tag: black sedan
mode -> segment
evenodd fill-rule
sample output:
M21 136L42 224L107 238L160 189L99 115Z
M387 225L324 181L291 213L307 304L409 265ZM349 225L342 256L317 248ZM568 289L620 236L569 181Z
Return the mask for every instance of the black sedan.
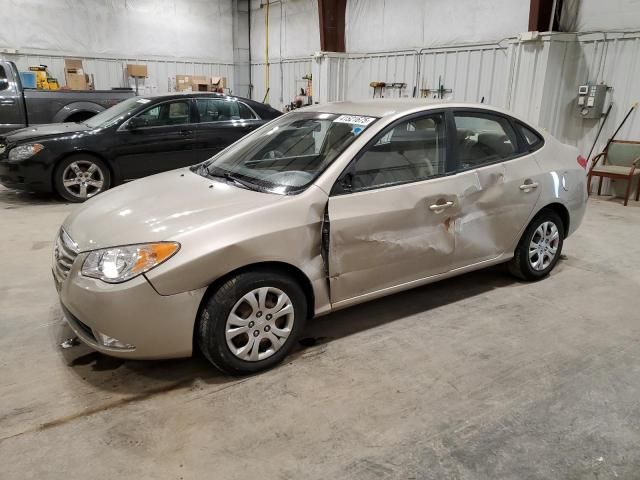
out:
M168 170L202 162L254 129L279 116L280 112L266 105L243 98L210 93L191 93L151 97L136 97L128 99L83 122L42 125L13 131L0 138L0 183L7 187L31 191L48 192L55 191L69 201L80 202L122 182Z

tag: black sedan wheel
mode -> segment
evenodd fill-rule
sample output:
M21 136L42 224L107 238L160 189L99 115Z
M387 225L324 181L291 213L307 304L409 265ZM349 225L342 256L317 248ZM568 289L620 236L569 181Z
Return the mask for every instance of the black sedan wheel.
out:
M102 160L88 154L78 154L66 158L60 162L56 169L54 176L54 184L57 193L67 200L74 202L82 202L96 195L109 188L111 184L111 178L109 170Z

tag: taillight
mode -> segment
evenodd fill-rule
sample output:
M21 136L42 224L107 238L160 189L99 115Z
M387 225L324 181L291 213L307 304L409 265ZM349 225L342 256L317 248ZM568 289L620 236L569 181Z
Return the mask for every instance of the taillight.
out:
M582 168L586 170L587 166L587 159L585 158L581 155L580 154L577 158L577 162Z

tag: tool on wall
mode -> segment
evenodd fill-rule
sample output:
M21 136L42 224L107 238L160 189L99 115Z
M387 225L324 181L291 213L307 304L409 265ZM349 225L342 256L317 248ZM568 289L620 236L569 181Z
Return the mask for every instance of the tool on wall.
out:
M596 145L599 137L608 118L612 108L613 104L614 103L610 103L608 108L606 112L603 117L603 119L598 130L595 138L591 148L587 157L587 161L586 164L588 165L591 158L591 156Z
M383 98L384 96L384 89L386 86L386 82L375 81L371 81L369 86L373 88L373 97L371 98L376 98L376 92L378 92L379 98Z
M447 89L442 82L441 76L439 76L438 85L438 89L420 89L420 94L421 98L433 98L444 99L446 94L450 94L454 91L451 89Z
M623 125L624 125L631 114L637 107L639 103L635 102L631 107L617 128L606 144L604 150L606 150L609 145L615 138L617 134L621 129Z
M397 96L400 97L402 96L402 90L406 88L407 84L403 82L390 82L374 81L369 83L373 90L373 98L376 98L376 93L378 93L379 98L384 98L385 94L385 89L396 89L398 92Z

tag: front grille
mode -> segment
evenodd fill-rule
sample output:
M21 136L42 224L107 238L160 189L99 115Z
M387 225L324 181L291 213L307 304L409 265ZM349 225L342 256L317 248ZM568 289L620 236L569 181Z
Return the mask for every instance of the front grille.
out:
M78 254L78 248L75 243L62 228L55 242L53 260L53 271L58 283L60 283L66 279Z
M0 143L0 155L4 154L6 150L6 145L2 143Z

